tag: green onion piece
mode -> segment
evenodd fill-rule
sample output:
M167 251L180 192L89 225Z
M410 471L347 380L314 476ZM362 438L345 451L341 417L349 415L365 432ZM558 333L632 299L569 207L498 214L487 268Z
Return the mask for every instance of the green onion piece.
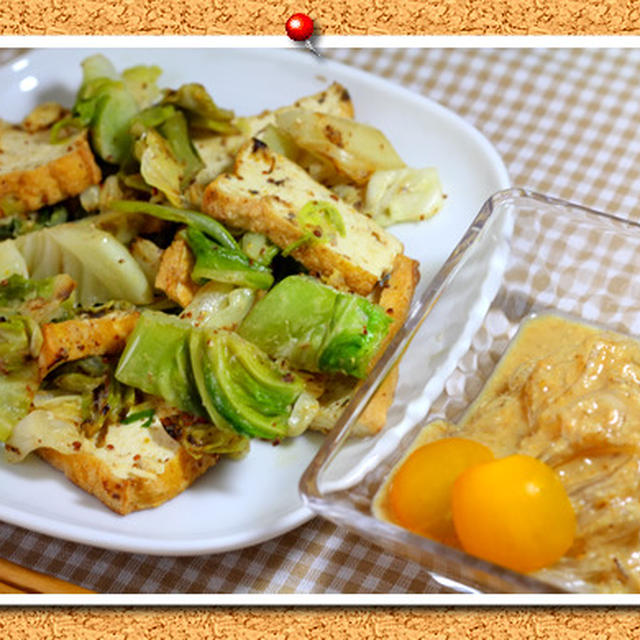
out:
M131 424L135 422L146 418L145 422L140 426L146 427L150 427L153 421L155 414L154 409L149 409L136 412L129 415L122 420L122 424Z
M71 116L67 116L54 124L50 130L50 144L61 144L68 141L72 137L73 133L67 136L63 137L60 136L60 131L67 127L71 127L79 130L89 125L80 118Z
M334 205L325 201L310 201L304 205L297 215L297 219L302 227L313 227L317 226L326 231L330 231L332 227L340 236L344 237L346 233L346 229L341 215Z
M205 165L194 146L189 134L187 120L183 113L178 111L159 125L158 130L169 143L174 155L180 163L184 165L184 173L181 180L181 186L183 190L188 186L196 175Z
M331 235L336 232L344 238L346 231L343 219L338 210L331 203L324 201L310 201L304 205L298 213L296 217L301 228L307 230L301 237L284 248L281 255L286 256L308 242L321 243L327 242Z

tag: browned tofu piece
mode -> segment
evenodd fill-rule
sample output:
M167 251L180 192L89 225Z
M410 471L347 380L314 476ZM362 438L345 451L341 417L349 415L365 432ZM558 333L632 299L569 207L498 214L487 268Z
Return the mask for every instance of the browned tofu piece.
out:
M391 340L406 321L414 294L420 278L419 263L403 254L397 257L390 277L381 289L377 302L394 321L378 353L378 357L372 362L373 366Z
M395 259L403 250L402 243L368 217L360 213L314 179L294 162L268 148L261 142L254 140L243 147L237 156L233 174L223 174L214 180L205 190L202 207L204 212L233 227L263 233L280 248L285 249L302 243L290 253L309 270L334 287L348 290L363 295L368 295L382 279L391 272ZM296 215L310 202L328 202L336 209L344 225L345 235L337 233L328 242L308 241L309 229L301 225Z
M86 452L82 451L82 438L77 440L81 448L77 453L62 453L50 448L43 448L36 450L39 456L61 471L77 486L95 496L108 507L120 515L125 515L135 511L156 507L180 494L208 469L218 461L219 455L206 455L198 459L193 458L179 445L169 455L162 472L146 476L134 476L122 477L117 473L115 465L110 464L108 455L99 458L92 451Z
M98 184L101 179L101 171L96 163L85 132L80 133L62 144L51 144L49 138L50 134L49 130L41 130L30 133L19 127L12 126L0 122L0 217L34 211L46 205L52 205L72 196L78 195L91 185Z
M371 362L371 369L382 355L389 344L407 319L414 293L420 277L419 266L418 262L404 255L399 255L395 262L394 269L388 281L382 289L378 302L394 320L387 335L378 352L377 357ZM387 412L393 401L398 378L398 369L396 365L388 374L374 395L361 415L354 431L354 435L365 435L374 434L380 431L386 422Z
M321 92L301 98L293 104L274 110L266 111L254 116L236 118L234 122L243 133L225 136L207 134L194 137L194 144L205 165L199 173L189 194L193 204L199 207L201 203L202 191L219 174L232 168L235 155L239 150L251 137L256 135L269 125L275 125L278 115L296 108L353 119L354 109L347 89L338 83L334 83Z
M391 275L379 294L377 301L394 320L388 334L371 366L381 357L386 347L406 321L415 289L419 280L418 262L401 254L396 259ZM393 401L398 375L397 367L393 367L360 416L352 432L354 436L372 435L380 431L386 422L387 412ZM315 430L326 431L332 428L357 388L353 380L341 375L327 380L324 394L319 399L322 408L310 427Z
M43 344L38 359L38 367L42 378L52 369L59 364L91 356L114 355L122 351L129 335L133 330L139 317L139 311L115 311L100 317L77 318L56 323L46 323L42 325Z
M191 302L199 287L191 278L194 265L194 258L188 245L184 239L176 238L168 248L163 252L155 281L155 287L163 292L172 300L185 307Z

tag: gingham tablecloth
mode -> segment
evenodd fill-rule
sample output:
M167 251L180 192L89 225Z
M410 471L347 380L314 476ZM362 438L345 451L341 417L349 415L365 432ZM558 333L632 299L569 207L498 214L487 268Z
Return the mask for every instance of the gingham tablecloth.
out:
M323 55L386 77L455 111L482 132L495 145L505 162L514 184L634 219L640 218L640 82L640 50L588 49L417 49L325 50ZM439 588L419 565L388 554L371 544L318 518L282 537L239 551L200 557L174 558L124 554L64 542L0 522L0 557L103 593L430 593ZM0 63L11 54L0 50Z

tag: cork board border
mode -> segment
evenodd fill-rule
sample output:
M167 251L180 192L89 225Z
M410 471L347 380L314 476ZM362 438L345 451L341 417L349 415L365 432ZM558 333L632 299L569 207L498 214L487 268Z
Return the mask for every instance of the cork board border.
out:
M640 34L640 9L637 0L549 0L532 2L528 0L496 0L490 3L482 0L306 0L299 2L264 3L258 0L158 0L116 0L106 3L101 0L4 0L0 5L0 35L90 34L237 35L281 35L287 17L298 10L310 14L324 34L345 35L537 34L567 35Z
M559 638L582 640L613 638L636 638L640 630L640 621L634 609L619 609L616 613L600 609L515 609L389 608L371 609L363 608L297 609L283 608L261 609L242 608L152 609L127 608L107 609L44 609L0 610L0 636L17 640L48 640L52 638L68 640L148 640L162 638L177 640L252 640L296 638L316 638L324 640L351 638L382 638L431 639L506 638L517 640L534 637L541 640Z

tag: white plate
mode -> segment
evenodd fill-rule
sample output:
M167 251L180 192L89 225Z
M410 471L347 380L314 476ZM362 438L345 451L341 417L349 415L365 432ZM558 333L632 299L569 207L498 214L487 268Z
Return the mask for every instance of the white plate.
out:
M409 166L437 166L448 197L443 211L430 221L396 227L393 232L405 243L407 253L421 261L422 287L443 263L488 196L510 185L506 170L496 151L477 130L443 107L377 77L296 50L218 49L113 49L106 52L119 69L139 63L155 63L164 70L160 85L173 87L190 80L204 83L219 105L234 109L238 115L248 115L287 104L337 81L345 85L353 97L357 119L381 127ZM22 527L57 537L100 547L147 554L190 555L221 552L261 542L293 529L313 516L303 505L298 493L298 479L315 454L320 440L317 435L306 435L276 447L255 441L248 457L238 462L222 461L184 493L159 508L121 517L112 513L94 498L74 487L49 466L34 458L14 467L0 462L0 519ZM32 52L0 70L0 101L3 119L18 121L33 107L44 100L56 100L71 105L81 78L80 61L94 51L58 49Z

